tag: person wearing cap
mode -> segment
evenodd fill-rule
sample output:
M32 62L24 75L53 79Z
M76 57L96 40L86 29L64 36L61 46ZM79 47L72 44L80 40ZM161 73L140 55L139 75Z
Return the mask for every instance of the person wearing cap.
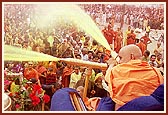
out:
M104 82L104 76L102 72L101 72L97 74L96 75L96 76L94 80L94 84L96 85L94 85L92 90L95 92L91 95L94 97L101 97L101 98L109 96L108 95L108 91L107 93L108 89L105 85L107 84Z
M106 72L105 79L108 85L108 87L111 99L116 103L115 106L115 110L117 110L117 109L125 104L130 101L141 96L148 96L153 93L153 92L159 85L163 84L164 80L163 76L161 74L157 69L157 68L152 67L146 62L141 60L142 56L142 54L140 49L138 46L131 44L132 45L128 45L121 48L118 55L120 58L120 60L116 66L113 66L117 63L116 62L113 58L110 58L108 61L109 67Z

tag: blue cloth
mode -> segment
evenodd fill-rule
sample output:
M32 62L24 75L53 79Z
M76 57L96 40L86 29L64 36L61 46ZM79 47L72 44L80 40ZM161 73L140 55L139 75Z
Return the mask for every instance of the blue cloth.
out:
M160 103L163 105L164 105L164 84L160 85L151 95L153 97Z
M151 111L157 110L155 111L160 110L164 110L164 86L163 84L161 85L149 96L143 96L132 100L121 107L116 111L148 111L153 110Z
M79 97L80 97L80 96L76 90L71 88L64 88L57 90L52 97L51 102L50 112L51 111L75 111L75 109L73 105L72 104L69 93L72 92L76 93Z
M105 97L101 98L101 99L96 110L97 111L114 111L115 106L115 102L110 98L112 97Z

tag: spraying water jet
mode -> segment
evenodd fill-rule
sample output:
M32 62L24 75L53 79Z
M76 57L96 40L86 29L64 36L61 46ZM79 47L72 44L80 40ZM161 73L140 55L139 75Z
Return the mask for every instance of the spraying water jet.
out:
M76 4L45 4L40 5L37 5L37 9L41 11L41 12L45 14L47 13L47 15L44 19L43 17L45 16L41 15L41 19L43 19L42 25L47 25L45 24L49 22L47 21L51 21L51 18L55 18L55 22L56 21L64 20L64 22L72 22L78 28L79 28L89 35L103 46L107 49L111 51L112 58L113 57L117 59L115 60L118 60L117 55L117 53L113 51L105 38L101 31L89 15L84 11Z

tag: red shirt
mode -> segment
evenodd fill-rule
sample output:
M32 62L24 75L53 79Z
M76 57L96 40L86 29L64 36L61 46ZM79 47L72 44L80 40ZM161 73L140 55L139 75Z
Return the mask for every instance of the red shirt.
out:
M140 38L143 39L144 39L144 44L147 45L149 40L150 41L151 41L149 37L145 36L144 36Z
M46 77L46 84L49 85L56 83L57 79L57 78L56 74L48 74Z
M111 44L113 43L113 32L111 30L107 30L105 29L103 30L102 31L102 32L108 43Z

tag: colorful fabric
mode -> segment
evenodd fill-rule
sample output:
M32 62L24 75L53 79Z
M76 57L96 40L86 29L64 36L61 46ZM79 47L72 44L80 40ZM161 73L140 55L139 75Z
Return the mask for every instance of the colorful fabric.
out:
M71 88L75 88L75 86L77 82L77 81L81 79L81 73L77 74L76 73L72 73L70 77L70 82L69 87Z
M149 37L145 36L141 37L141 39L144 39L144 44L147 45L149 41L151 41Z
M24 77L28 80L30 80L32 78L36 78L36 80L38 80L38 76L39 78L38 73L35 69L33 69L29 70L29 68L25 68L24 73Z
M43 66L39 67L36 68L37 72L41 73L41 74L47 71L47 69Z
M62 83L64 87L69 87L70 79L70 75L72 74L73 70L73 69L66 66L63 70L62 79Z
M149 96L143 96L132 100L121 107L116 111L138 111L153 110L164 110L164 85L162 84Z
M75 111L75 109L71 100L70 96L70 92L72 93L76 93L79 98L81 98L77 91L75 89L69 88L64 88L57 90L52 97L51 102L51 106L50 111ZM83 104L83 101L82 102ZM85 105L84 106L85 108Z
M10 91L13 93L19 92L20 88L20 86L15 84L15 82L12 82L11 84Z
M109 97L105 97L101 98L99 103L96 109L96 111L114 111L115 107L115 104L113 100Z
M119 64L116 66L112 68L107 70L107 75L106 73L105 79L108 83L110 96L114 102L121 106L130 101L138 97L143 96L149 96L159 85L163 83L163 77L159 71L155 68L153 68L146 62L144 62L140 60L131 60L131 61L127 63Z
M57 79L57 78L56 74L50 74L46 76L46 85L50 85L56 83Z
M127 45L131 44L135 44L136 35L134 33L130 33L126 36L128 36L127 39Z
M143 56L144 53L146 49L147 51L147 49L146 45L142 42L140 42L136 44L140 49L142 53Z

